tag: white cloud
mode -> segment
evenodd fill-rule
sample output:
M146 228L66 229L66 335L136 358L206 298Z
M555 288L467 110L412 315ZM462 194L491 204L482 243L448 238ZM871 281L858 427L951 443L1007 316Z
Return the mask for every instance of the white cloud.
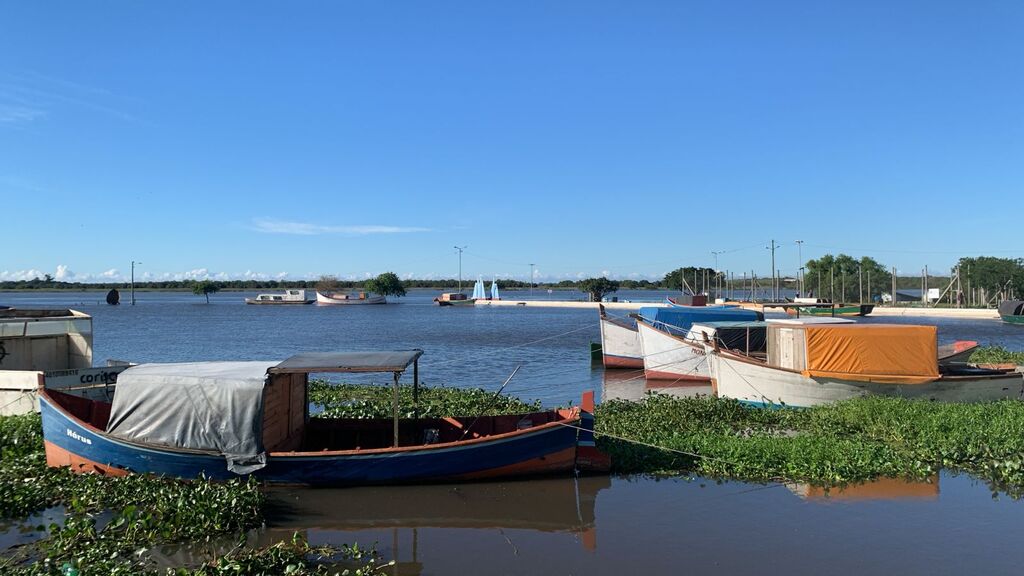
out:
M104 278L111 279L115 279L119 277L118 269L114 268L110 269L99 274Z
M31 280L37 278L43 279L45 273L37 269L28 269L30 270L6 271L8 270L0 271L0 281L8 281Z
M252 223L252 229L259 232L274 234L309 235L338 234L342 235L357 236L380 234L393 234L423 232L429 232L430 228L375 225L340 225L332 226L309 223L285 221L267 218L253 218Z
M57 266L54 278L59 281L69 282L73 281L75 277L75 273L69 270L68 266L61 264Z

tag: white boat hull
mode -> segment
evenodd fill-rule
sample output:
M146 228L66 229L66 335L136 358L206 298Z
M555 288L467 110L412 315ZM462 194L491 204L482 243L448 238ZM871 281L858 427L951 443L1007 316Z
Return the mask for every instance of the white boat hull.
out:
M638 322L637 326L641 348L645 377L649 379L707 381L711 378L703 345L689 342L685 338L672 335L657 329L643 322Z
M980 402L1004 399L1020 399L1024 390L1024 379L1020 373L995 376L969 376L943 377L933 382L921 384L896 384L865 382L826 377L808 377L798 372L773 367L742 359L727 353L713 351L707 348L714 388L720 397L733 398L746 403L765 406L782 405L797 407L809 407L869 395L879 395L946 402Z
M323 294L317 290L316 295L316 303L319 305L360 305L383 304L387 303L385 296L371 296L364 298L349 298L345 299L332 297L332 296Z
M602 313L600 320L600 326L603 364L607 368L643 368L642 355L637 330L621 321L609 318Z

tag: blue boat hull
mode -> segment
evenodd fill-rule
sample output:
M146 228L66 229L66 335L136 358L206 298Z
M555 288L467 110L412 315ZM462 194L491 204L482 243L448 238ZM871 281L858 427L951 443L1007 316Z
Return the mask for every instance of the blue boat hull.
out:
M312 485L359 485L441 481L529 475L571 470L576 462L577 442L593 443L589 430L581 430L579 418L561 423L551 423L504 435L456 443L377 450L312 453L270 453L265 466L252 475L269 483ZM41 393L40 403L48 463L53 466L70 466L77 471L110 474L145 473L182 478L195 478L201 475L216 479L231 479L239 476L227 469L225 457L216 454L133 444L109 436L71 416ZM591 427L592 421L587 413L586 424Z

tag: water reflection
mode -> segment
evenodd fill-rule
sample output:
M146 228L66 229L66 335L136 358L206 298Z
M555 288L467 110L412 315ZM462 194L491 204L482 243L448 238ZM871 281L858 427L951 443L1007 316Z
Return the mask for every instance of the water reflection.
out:
M796 483L787 483L786 487L794 494L807 500L822 501L914 500L937 500L939 496L939 475L934 475L926 480L918 481L896 478L881 478L868 482L836 487L825 487Z

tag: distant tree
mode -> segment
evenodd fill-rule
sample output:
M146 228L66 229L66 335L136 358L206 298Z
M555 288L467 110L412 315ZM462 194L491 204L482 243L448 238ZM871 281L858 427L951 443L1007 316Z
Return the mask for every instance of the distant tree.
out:
M580 280L577 284L577 288L581 291L589 294L590 301L601 301L605 295L618 291L620 286L619 282L608 279L604 277L598 278L591 278Z
M52 283L54 279L52 275L48 274L45 274L44 277L43 281L46 283Z
M402 282L394 272L386 272L379 275L375 278L367 281L364 286L367 291L386 296L395 296L400 297L406 295L406 291Z
M196 295L204 295L206 298L206 303L209 304L209 295L220 291L220 285L209 280L195 281L192 286L192 292Z
M335 292L341 289L341 285L336 276L330 275L322 275L316 283L314 288L318 291L325 294Z
M809 260L806 264L804 275L804 290L808 293L813 291L815 298L832 298L836 301L859 301L861 281L863 279L865 299L870 300L876 295L891 291L892 274L882 264L867 256L857 259L845 254L834 255L826 254L820 258Z
M1024 259L1016 259L979 256L981 257L966 257L959 260L961 281L965 288L969 284L972 289L979 288L984 290L988 299L995 297L1009 298L1011 293L1018 298L1024 291Z
M690 266L676 269L665 274L663 279L660 284L666 288L677 291L683 291L699 293L701 291L705 276L712 283L716 273L714 269L705 267L699 268Z

